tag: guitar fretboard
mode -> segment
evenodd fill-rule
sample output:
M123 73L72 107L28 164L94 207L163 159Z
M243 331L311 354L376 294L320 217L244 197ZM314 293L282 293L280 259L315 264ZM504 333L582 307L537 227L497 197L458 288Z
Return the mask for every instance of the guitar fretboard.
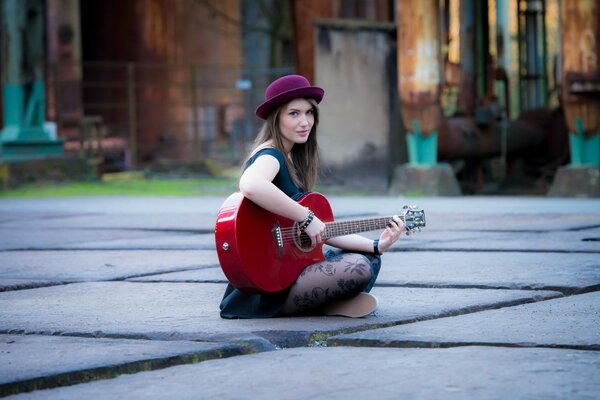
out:
M371 219L331 222L326 223L325 234L323 239L328 239L340 236L377 230L385 229L391 217L380 217ZM402 215L398 217L404 222L403 216Z

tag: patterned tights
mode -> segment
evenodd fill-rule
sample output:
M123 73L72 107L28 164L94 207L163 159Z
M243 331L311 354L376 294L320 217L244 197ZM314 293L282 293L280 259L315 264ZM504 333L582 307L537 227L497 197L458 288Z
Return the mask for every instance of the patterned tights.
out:
M314 313L319 311L324 305L332 301L341 300L353 297L361 291L372 278L372 274L368 258L360 254L350 253L343 253L305 268L292 286L281 314L285 315Z

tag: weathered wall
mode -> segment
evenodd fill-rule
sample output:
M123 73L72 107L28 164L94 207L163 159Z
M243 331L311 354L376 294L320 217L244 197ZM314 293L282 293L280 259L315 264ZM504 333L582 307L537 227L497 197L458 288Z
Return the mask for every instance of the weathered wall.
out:
M222 107L241 101L239 94L232 88L239 77L228 68L242 66L241 27L239 1L231 0L203 2L192 0L87 0L81 2L82 52L85 61L109 61L138 63L134 72L136 89L136 124L139 162L144 162L164 158L187 160L199 157L193 146L194 137L193 118L195 113L200 125L200 140L212 138L216 133L214 129L209 130ZM125 64L109 68L91 68L85 71L84 80L112 81L120 83L123 90L84 90L84 102L89 103L108 103L121 104L127 101L126 85L128 77ZM129 122L131 117L126 106L102 111L102 114L116 135L127 137L131 131ZM193 106L191 84L192 78L191 65L197 66L196 83L197 110ZM101 113L98 110L85 110L92 113Z
M316 29L313 23L314 20L333 18L368 20L372 21L393 21L392 3L388 0L290 0L294 38L293 43L295 54L296 71L308 78L311 83L314 79L314 70L315 62L314 58L315 50L314 38Z
M393 29L393 24L370 23L338 20L317 22L317 28L315 62L316 84L324 88L326 93L320 109L321 113L319 133L323 179L350 186L369 188L387 188L391 165L390 152L392 137L390 125L392 105L390 90L395 93L395 84L390 82L389 65L395 56L389 36Z

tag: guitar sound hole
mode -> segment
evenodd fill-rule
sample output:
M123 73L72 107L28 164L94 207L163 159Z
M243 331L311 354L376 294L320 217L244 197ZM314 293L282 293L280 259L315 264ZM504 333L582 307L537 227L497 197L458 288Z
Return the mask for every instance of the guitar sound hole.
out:
M306 233L302 232L302 233L294 235L294 243L299 249L303 251L308 252L314 249L310 238ZM298 232L297 228L295 231Z

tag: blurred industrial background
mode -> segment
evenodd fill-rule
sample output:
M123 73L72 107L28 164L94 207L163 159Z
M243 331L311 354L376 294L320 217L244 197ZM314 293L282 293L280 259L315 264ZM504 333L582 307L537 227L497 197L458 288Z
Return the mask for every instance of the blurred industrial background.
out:
M166 169L185 167L212 174L239 165L262 122L253 115L269 81L282 75L299 72L327 91L321 109L322 182L348 187L364 187L393 193L418 192L424 194L514 194L599 195L600 150L600 5L594 0L1 0L2 80L0 154L5 180L11 171L56 169L60 161L77 163L75 169L90 167L96 174L145 168Z

